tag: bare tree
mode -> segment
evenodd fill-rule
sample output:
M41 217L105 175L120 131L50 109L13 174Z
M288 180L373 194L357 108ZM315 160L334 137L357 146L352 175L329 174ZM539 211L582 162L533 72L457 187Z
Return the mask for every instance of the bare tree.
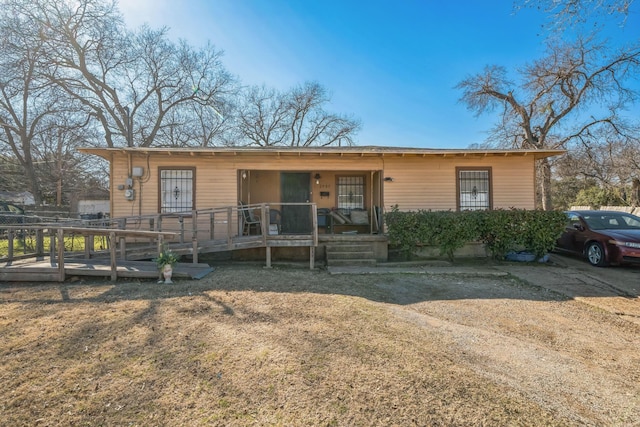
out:
M132 118L138 111L142 114L135 129L140 146L149 146L176 145L174 140L157 140L162 130L172 127L182 127L200 130L191 134L193 138L203 139L201 145L209 145L225 128L225 119L221 112L226 112L228 102L226 98L235 95L237 90L235 81L223 67L221 61L222 53L209 44L199 50L195 50L184 42L174 45L166 40L166 30L154 32L146 29L139 36L139 57L143 62L137 64L133 72L129 69L129 87L133 103ZM193 121L202 123L203 119L209 122L206 129L192 127Z
M516 11L523 8L531 8L541 10L548 14L550 23L549 27L555 30L562 32L570 28L574 29L581 26L588 27L590 31L602 25L605 18L609 18L614 19L617 25L624 24L630 12L634 0L517 0L515 4Z
M12 192L25 190L24 183L24 176L23 169L11 152L7 151L6 154L1 142L0 143L0 188L3 191L10 191Z
M221 61L222 52L210 44L196 50L184 41L173 42L168 39L168 30L143 27L133 32L127 29L114 0L0 0L0 148L6 150L1 163L20 166L24 173L23 183L32 191L39 205L44 201L64 204L67 193L78 189L94 165L88 164L74 149L79 145L116 146L203 146L249 144L260 146L282 145L294 146L350 144L360 125L356 121L326 112L323 108L329 100L324 89L315 82L281 93L263 88L253 88L243 93L245 99L237 100L240 90L237 82L224 68ZM0 183L14 184L14 170L8 178L8 166L0 169Z
M106 145L169 146L176 143L160 138L177 134L165 129L181 125L187 114L189 104L195 104L215 108L226 94L234 90L234 80L221 65L221 53L210 44L197 51L184 42L174 43L167 39L167 29L153 30L145 26L135 33L127 30L115 3L102 0L59 1L55 0L36 0L25 7L23 13L40 26L39 36L43 41L48 77L72 97L82 103L87 110L102 126ZM180 114L171 114L184 106L188 108ZM24 4L26 0L12 0Z
M588 143L600 133L616 134L620 139L632 137L624 120L619 115L620 111L637 101L639 93L628 84L637 74L640 69L640 48L636 46L616 51L606 46L589 40L578 39L574 44L548 45L548 55L517 71L521 82L517 84L508 79L506 68L497 66L487 67L484 72L468 77L456 86L463 92L461 100L478 115L498 109L500 120L493 130L491 140L501 145L516 148L539 149L567 148L570 143ZM551 209L551 196L550 191L551 169L548 160L542 160L539 165L542 179L539 184L541 204L544 209Z
M63 93L43 75L41 65L44 55L44 47L40 40L32 37L33 32L37 33L38 23L20 13L22 9L10 2L2 4L3 12L0 17L0 148L6 149L20 166L24 174L23 187L28 189L33 195L37 206L43 203L42 183L47 181L37 172L43 159L39 156L38 145L44 135L55 129L63 130L64 126L55 119L63 110L72 111L78 106L66 98Z
M296 147L342 145L352 145L354 137L360 127L360 123L356 120L328 112L322 107L330 101L324 88L316 82L311 82L281 93L265 87L251 87L246 92L238 112L238 127L241 137L252 145L265 146L287 146Z
M255 86L247 89L243 96L238 114L238 132L243 139L247 140L249 145L254 145L264 147L283 145L287 135L289 119L289 109L285 99L282 95L273 89L269 89L264 86Z
M77 148L85 145L88 139L97 139L96 130L88 126L86 115L78 111L63 111L51 118L52 124L37 136L33 149L36 156L39 160L36 173L41 183L41 191L47 202L58 207L68 205L70 195L81 191L85 183L86 174L96 175L93 165L89 167L83 163L87 161L87 156L78 153ZM93 159L92 163L102 161Z
M618 189L630 184L633 178L639 177L639 170L632 163L627 149L628 144L619 140L610 140L605 144L577 145L565 156L559 161L555 171L559 176L566 176L570 175L606 188Z
M195 103L173 109L167 116L167 121L170 125L164 126L159 130L156 140L163 141L163 145L179 147L204 147L233 145L234 136L237 132L233 105L229 101L212 106Z
M554 176L551 183L552 187L553 208L566 210L575 205L577 195L582 191L597 184L595 180L584 176L576 172L580 170L584 166L581 158L573 155L572 151L561 157L554 165Z
M316 82L311 82L295 88L287 95L287 104L290 110L290 146L325 146L337 144L353 145L353 135L359 130L360 125L358 121L325 111L322 106L330 101L325 89Z

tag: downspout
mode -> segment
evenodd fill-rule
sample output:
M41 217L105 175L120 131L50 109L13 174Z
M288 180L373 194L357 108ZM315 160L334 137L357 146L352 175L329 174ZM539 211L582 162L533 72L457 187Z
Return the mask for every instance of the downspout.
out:
M372 170L371 172L370 170L370 195L369 199L370 203L370 207L369 211L370 213L370 217L371 217L369 222L370 226L370 233L368 234L373 234L374 226L375 215L374 208L375 210L374 195L374 182L375 174L376 172Z
M377 196L376 204L373 209L376 209L375 216L376 224L375 222L376 230L376 234L382 234L380 214L382 210L384 204L382 194L383 196L384 174L383 165L377 172L377 179L376 198Z
M110 180L109 178L110 184L110 208L109 217L112 218L114 217L114 197L116 185L113 178L114 176L114 155L112 152L109 157L109 172Z
M247 203L250 204L251 204L251 172L249 171L247 171L247 183L248 181L247 190Z
M138 213L139 216L142 216L142 192L142 187L143 187L142 183L142 179L138 179L139 186L138 203L139 212Z

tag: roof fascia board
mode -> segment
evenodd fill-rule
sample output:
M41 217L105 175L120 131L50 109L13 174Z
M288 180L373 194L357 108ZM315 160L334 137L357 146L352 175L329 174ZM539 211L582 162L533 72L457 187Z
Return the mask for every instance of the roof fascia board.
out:
M355 148L347 150L336 150L324 149L320 150L310 149L275 150L263 149L222 149L218 148L192 149L158 148L139 148L135 147L117 148L80 147L78 151L99 156L108 159L114 154L135 154L176 156L185 155L193 157L198 156L271 156L279 158L291 156L296 158L313 156L320 157L327 156L346 157L350 156L357 157L440 157L444 158L451 157L527 156L532 155L537 159L565 154L567 150L476 150L454 149L413 149L407 150L391 148L377 150L365 149L359 150Z

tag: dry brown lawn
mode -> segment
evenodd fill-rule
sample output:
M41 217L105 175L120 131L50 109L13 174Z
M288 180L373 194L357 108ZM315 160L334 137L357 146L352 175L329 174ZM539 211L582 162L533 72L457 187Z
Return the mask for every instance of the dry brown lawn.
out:
M468 277L420 275L387 275L331 276L327 272L293 268L266 269L250 265L227 265L199 281L179 281L172 285L141 282L80 281L62 284L0 284L0 426L202 426L297 426L604 425L619 426L640 425L640 327L617 316L506 277Z

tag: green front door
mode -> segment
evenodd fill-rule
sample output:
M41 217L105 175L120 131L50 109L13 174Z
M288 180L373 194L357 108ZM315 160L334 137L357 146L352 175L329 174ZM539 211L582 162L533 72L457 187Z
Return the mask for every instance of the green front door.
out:
M307 205L298 206L296 205L286 205L286 203L306 203L310 202L310 173L290 173L281 173L281 202L283 203L282 210L282 232L292 234L306 234L312 232L311 207Z

